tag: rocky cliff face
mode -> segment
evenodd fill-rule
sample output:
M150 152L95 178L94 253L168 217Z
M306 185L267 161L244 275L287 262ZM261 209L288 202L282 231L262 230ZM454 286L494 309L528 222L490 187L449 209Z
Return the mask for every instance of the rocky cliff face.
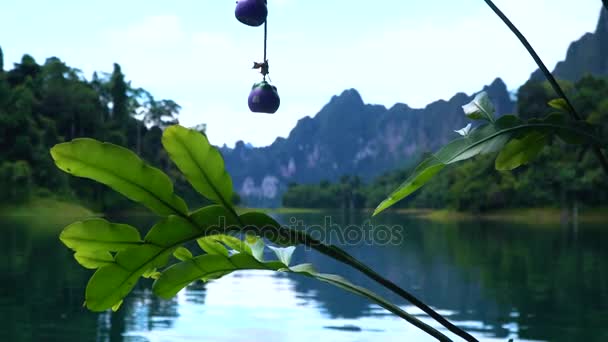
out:
M608 12L604 9L602 9L597 27L595 33L587 33L577 41L573 42L568 49L566 59L557 64L553 72L557 79L576 81L586 74L590 74L598 76L608 76ZM545 80L543 74L538 70L531 75L531 80Z
M222 148L228 171L232 174L235 187L249 205L280 205L280 196L289 183L314 183L324 180L334 181L343 175L357 175L365 179L370 179L386 171L412 164L421 153L435 150L456 136L453 131L467 125L461 106L472 100L473 95L459 93L447 101L441 100L433 103L422 109L411 108L405 104L398 104L389 109L378 105L365 104L360 94L353 88L333 98L316 116L302 118L286 139L279 138L272 145L262 148L251 148L240 142L232 149ZM497 79L490 85L484 88L493 100L500 115L514 111L514 106L503 80Z

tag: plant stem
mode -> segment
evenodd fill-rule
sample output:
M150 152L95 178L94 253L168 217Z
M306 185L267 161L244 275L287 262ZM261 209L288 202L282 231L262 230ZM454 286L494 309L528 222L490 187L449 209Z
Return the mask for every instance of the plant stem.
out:
M545 65L539 56L525 37L503 12L490 0L484 0L486 3L494 12L509 28L521 42L532 57L559 97L561 97L566 103L568 111L574 120L583 120L582 116L578 113L555 78ZM600 146L594 143L593 147L593 151L605 172L608 176L608 161L602 151ZM606 8L608 9L608 0L602 0Z
M326 275L317 273L311 276L318 280L323 281L338 287L353 292L374 302L394 314L398 316L424 331L431 336L432 336L439 341L446 342L451 342L452 340L434 328L421 321L417 318L406 312L397 306L389 302L368 290L357 286L347 282L338 282Z
M334 246L328 246L317 240L316 240L305 234L298 234L298 238L299 242L307 246L316 250L321 253L350 266L361 272L371 279L385 287L409 302L423 311L451 332L469 342L478 342L478 340L468 333L450 322L445 318L413 295L389 280L383 277L361 262L356 259L346 252Z

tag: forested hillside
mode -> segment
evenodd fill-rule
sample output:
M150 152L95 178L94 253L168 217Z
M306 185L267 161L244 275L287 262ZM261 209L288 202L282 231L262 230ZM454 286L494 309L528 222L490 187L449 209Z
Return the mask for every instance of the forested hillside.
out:
M170 167L160 145L161 129L166 125L177 122L180 106L171 100L157 100L146 90L132 87L119 66L115 64L111 73L95 73L89 81L80 70L69 66L56 57L48 58L43 64L39 64L30 55L24 55L21 61L5 71L2 52L0 48L0 203L15 203L25 201L33 196L40 197L53 196L68 199L77 199L95 210L109 210L124 207L125 201L103 187L87 181L68 177L56 168L48 150L57 143L80 137L89 137L125 146L135 151L152 164L171 171Z

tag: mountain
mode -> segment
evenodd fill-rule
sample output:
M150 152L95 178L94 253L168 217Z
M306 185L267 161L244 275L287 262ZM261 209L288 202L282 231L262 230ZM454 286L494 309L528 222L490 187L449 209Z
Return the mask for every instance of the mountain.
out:
M287 138L278 138L270 147L254 148L238 141L234 149L222 148L228 171L232 174L235 188L247 204L257 206L271 206L280 205L280 198L289 183L317 183L323 180L335 181L344 175L357 175L366 181L387 171L413 164L421 154L435 150L455 137L454 130L461 128L467 124L461 106L472 100L473 95L458 93L447 101L437 101L421 109L412 108L405 104L397 104L389 109L380 105L365 104L360 94L352 88L335 97L313 117L306 117L300 120ZM588 33L569 47L565 60L557 64L554 73L558 79L576 81L586 74L608 77L608 13L602 9L595 33ZM496 107L499 114L515 112L515 105L502 79L497 79L483 89L488 92ZM543 74L536 70L531 77L531 81L544 80Z
M270 147L252 148L239 141L234 149L222 148L227 168L233 178L235 188L248 205L280 205L280 196L289 183L317 183L322 180L335 181L344 175L356 175L368 181L383 172L415 163L419 155L427 151L433 151L455 137L454 130L464 127L467 122L461 107L472 100L473 96L462 93L457 94L447 101L441 100L433 103L422 109L415 109L403 104L397 104L389 109L380 105L365 104L360 94L353 88L333 97L314 117L306 117L300 120L287 138L278 138ZM494 101L499 114L514 112L514 105L504 81L497 79L488 86L484 87Z
M608 76L608 11L602 8L599 21L595 32L585 34L578 40L572 43L567 52L566 59L558 63L553 72L556 78L571 81L576 81L586 74L591 74L597 76ZM544 81L545 79L540 70L536 70L531 76L531 80L536 81Z

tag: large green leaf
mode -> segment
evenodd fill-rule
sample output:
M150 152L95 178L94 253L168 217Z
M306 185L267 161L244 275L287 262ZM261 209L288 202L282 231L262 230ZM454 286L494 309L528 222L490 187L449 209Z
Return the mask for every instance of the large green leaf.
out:
M186 248L184 247L179 247L173 252L173 256L177 259L181 261L186 261L192 259L193 257L192 253Z
M218 227L218 218L230 214L223 206L214 205L202 209L194 213L188 218L172 215L164 219L154 226L146 236L142 245L122 251L117 254L113 263L102 267L91 277L86 290L86 306L93 311L103 311L111 308L124 298L132 289L140 277L153 270L164 266L174 251L183 244L193 241L217 231ZM232 226L235 222L227 221L228 226ZM177 255L184 256L181 252Z
M82 251L74 253L74 257L80 265L88 269L95 269L114 263L114 258L110 252L106 251L101 251L97 250L95 251L90 250L86 251Z
M502 150L495 161L495 168L498 170L512 170L533 160L542 150L548 142L548 135L546 132L532 131L522 137L511 140Z
M186 204L182 199L174 194L173 186L168 176L161 171L146 164L135 154L129 150L109 143L102 143L92 139L82 138L54 146L51 150L51 154L57 166L64 171L78 177L88 178L106 185L130 199L144 205L157 214L162 216L173 215L187 215L188 211Z
M98 312L110 309L123 300L123 299L133 288L141 276L149 270L164 266L168 260L173 250L153 245L147 244L120 252L116 255L114 263L102 267L97 270L90 279L85 292L85 303L88 309Z
M232 181L224 166L224 161L219 151L209 143L208 139L202 134L194 130L188 129L178 125L167 128L163 133L162 142L165 149L168 153L170 157L193 187L201 194L214 202L228 206L231 202L233 190L232 186Z
M204 251L209 254L217 254L227 256L229 255L229 251L227 247L238 252L244 252L250 254L252 254L251 247L237 237L232 236L224 234L218 234L204 237L197 240L197 242Z
M408 196L421 187L431 179L440 171L449 164L468 159L480 154L495 152L499 150L508 140L513 132L509 129L517 124L517 118L510 116L504 116L494 125L487 125L481 126L471 132L468 136L456 140L450 143L428 158L418 165L411 175L376 208L373 215L376 215ZM497 127L504 127L498 130Z
M228 257L229 255L229 250L219 241L215 239L216 235L208 237L204 237L197 240L199 247L208 254L218 255L222 255Z
M594 136L588 127L584 126L580 123L564 123L561 115L552 115L542 120L534 120L526 124L514 115L505 115L492 124L487 124L474 129L468 136L453 141L428 158L418 165L410 176L378 206L374 212L374 216L407 197L426 183L447 165L474 157L478 155L500 151L510 139L520 137L533 132L538 132L542 134L556 134L563 138L574 136L589 142L601 143L598 139ZM526 158L518 158L524 160Z
M103 219L92 219L90 220L76 222L66 227L60 235L60 240L69 248L78 252L95 251L103 251L116 252L140 245L142 243L140 235L137 229L128 225L111 223Z

